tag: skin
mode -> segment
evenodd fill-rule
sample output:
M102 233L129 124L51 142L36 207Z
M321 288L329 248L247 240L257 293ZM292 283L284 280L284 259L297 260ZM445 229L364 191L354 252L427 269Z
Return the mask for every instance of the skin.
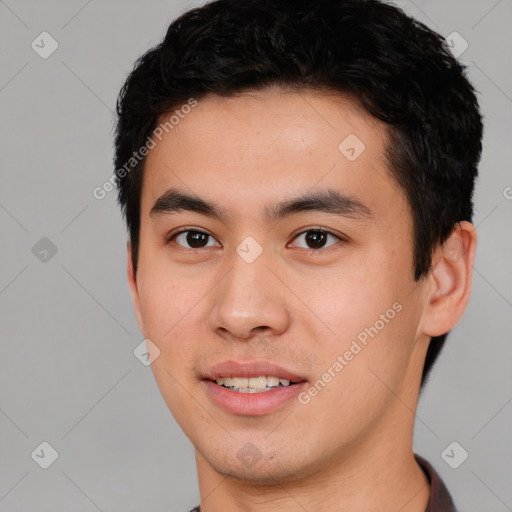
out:
M307 91L299 93L273 88L226 98L209 95L150 151L146 162L141 202L141 223L138 273L134 275L128 243L128 277L140 330L161 352L152 365L156 382L171 413L195 447L202 512L266 512L287 510L424 512L430 491L427 479L413 457L412 436L423 365L430 338L448 331L457 323L468 303L476 241L474 226L464 221L457 225L445 245L435 248L431 274L417 283L413 277L412 223L409 205L389 171L385 157L387 129L351 100L339 95ZM201 381L203 370L222 360L267 359L303 375L312 385L348 350L353 340L398 301L403 309L306 405L295 399L269 414L257 417L227 413L210 400ZM332 188L357 199L371 210L371 217L340 216L318 211L306 211L269 223L262 215L263 208L295 195ZM219 204L228 215L224 222L189 210L171 214L149 215L157 199L171 187ZM179 228L206 231L207 247L190 248L185 235L168 243L165 238ZM349 134L355 134L367 147L355 161L349 161L337 148ZM264 252L253 262L248 264L235 250L248 235L255 238ZM323 248L312 250L304 233L319 227L344 237L343 241L329 235ZM249 468L236 455L249 442L258 448L261 458Z

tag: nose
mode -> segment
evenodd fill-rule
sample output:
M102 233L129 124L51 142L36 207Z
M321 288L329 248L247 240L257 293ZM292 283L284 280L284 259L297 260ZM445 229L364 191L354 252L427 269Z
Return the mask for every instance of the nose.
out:
M283 333L288 329L291 317L287 301L291 293L286 294L286 287L271 268L264 252L255 261L248 263L236 253L233 257L231 269L214 289L212 308L209 317L209 324L211 329L224 338L229 339L247 340L254 336L269 336Z

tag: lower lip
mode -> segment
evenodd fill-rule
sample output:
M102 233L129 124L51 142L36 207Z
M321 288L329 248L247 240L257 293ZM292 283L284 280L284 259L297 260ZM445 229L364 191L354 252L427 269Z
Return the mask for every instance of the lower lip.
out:
M253 393L243 393L230 390L221 386L210 380L203 380L206 391L212 401L218 406L227 412L240 415L255 416L259 416L271 413L284 404L294 399L306 386L307 382L305 381L284 387L277 387L268 391Z

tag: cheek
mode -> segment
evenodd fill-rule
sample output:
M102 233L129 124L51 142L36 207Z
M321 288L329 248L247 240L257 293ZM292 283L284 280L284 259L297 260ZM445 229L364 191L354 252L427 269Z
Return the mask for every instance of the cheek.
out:
M304 406L302 417L307 435L307 425L321 417L324 425L336 425L346 439L353 439L363 437L371 431L375 424L391 407L396 398L393 390L399 390L406 374L412 344L405 339L408 330L414 332L408 326L408 319L400 316L404 311L398 313L386 324L382 325L379 316L365 323L364 328L358 318L345 316L347 329L343 331L343 324L339 323L339 334L334 341L327 342L327 338L318 344L314 356L317 362L317 371L301 402ZM340 312L340 317L345 313Z
M146 336L155 338L164 342L174 329L186 316L188 311L201 299L201 284L197 281L184 280L179 271L173 271L169 266L155 258L152 262L140 264L140 274L138 287L141 310Z
M159 357L152 363L151 368L163 399L176 420L182 427L186 427L186 416L182 417L184 411L190 411L190 377L194 372L193 364L196 358L193 329L197 322L194 317L198 310L196 306L200 305L201 293L194 288L183 285L179 278L169 278L156 265L151 267L151 272L145 272L142 286L139 290L142 316L144 325L144 336L152 341L160 350Z
M415 339L416 328L421 311L421 306L410 293L413 285L399 268L399 262L390 261L386 258L379 261L376 254L374 258L364 258L364 263L350 264L350 271L326 272L325 279L318 275L301 279L298 294L304 294L306 305L317 315L308 314L300 321L309 326L311 340L315 340L316 378L322 381L318 387L322 389L322 397L319 401L331 399L336 395L336 401L355 409L363 407L365 403L373 403L376 398L383 399L389 394L386 385L393 389L404 376ZM324 381L329 381L325 388L321 386Z
M382 269L382 265L377 265L369 258L365 257L356 262L347 261L337 269L316 269L310 272L303 272L292 280L294 284L294 290L309 311L302 321L307 321L312 327L325 331L324 341L336 348L342 348L344 344L379 319L379 315L389 309L400 294L399 289L389 284L393 282L389 277L384 275L385 269L380 272L375 269Z
M209 290L208 281L199 276L185 275L177 269L171 269L168 263L161 263L156 259L141 268L141 280L139 291L141 313L144 327L144 336L150 339L159 347L168 368L173 374L183 374L191 369L185 366L194 362L195 352L202 344L196 340L205 336L205 329L207 325L207 313L205 309Z

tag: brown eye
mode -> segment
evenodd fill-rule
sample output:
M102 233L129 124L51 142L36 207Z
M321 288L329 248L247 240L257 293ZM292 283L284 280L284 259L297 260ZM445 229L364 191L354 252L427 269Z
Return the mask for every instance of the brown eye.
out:
M325 230L321 229L312 229L303 232L296 237L295 240L302 239L306 245L301 248L316 250L324 248L333 245L342 239L336 235ZM328 245L327 244L330 236L335 241Z
M175 234L171 237L169 241L173 240L179 245L189 249L198 249L217 245L214 240L212 236L202 231L194 230L185 230ZM209 243L209 238L213 243Z

